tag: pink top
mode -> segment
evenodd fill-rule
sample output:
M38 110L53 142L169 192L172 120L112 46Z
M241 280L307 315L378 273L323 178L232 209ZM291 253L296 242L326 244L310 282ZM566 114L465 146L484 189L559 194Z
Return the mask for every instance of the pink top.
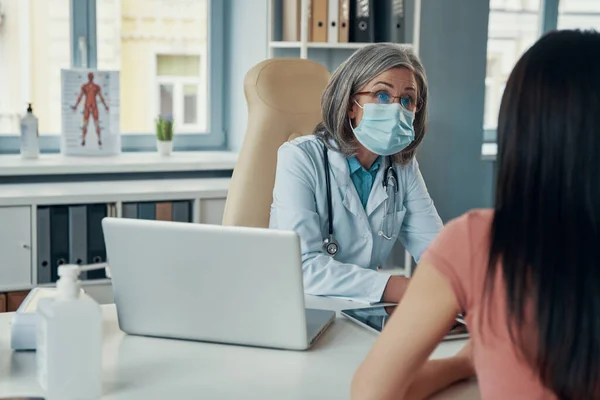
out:
M500 270L496 278L491 306L487 308L488 313L482 314L482 297L488 260L490 230L493 217L493 210L474 210L448 223L423 256L420 263L432 265L448 280L462 309L466 312L466 321L471 334L474 356L474 363L482 399L487 400L536 400L557 399L551 392L543 387L537 376L510 341L506 318L506 298Z

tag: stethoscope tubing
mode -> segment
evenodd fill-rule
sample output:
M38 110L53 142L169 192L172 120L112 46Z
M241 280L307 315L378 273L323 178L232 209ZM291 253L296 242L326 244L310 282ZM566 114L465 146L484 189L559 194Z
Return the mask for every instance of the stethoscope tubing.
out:
M326 145L324 145L323 159L325 172L327 201L328 223L328 237L323 242L323 247L326 253L334 257L339 251L339 245L334 237L333 226L333 213L331 188L330 169L330 165L328 157L328 149ZM396 196L398 192L398 182L397 173L393 165L393 161L391 156L387 156L387 165L385 173L384 173L382 185L387 190L390 177L394 180L394 189ZM392 236L386 236L382 230L378 234L388 240L392 240ZM393 199L397 199L395 195ZM385 214L384 219L387 217ZM395 204L392 206L395 208Z

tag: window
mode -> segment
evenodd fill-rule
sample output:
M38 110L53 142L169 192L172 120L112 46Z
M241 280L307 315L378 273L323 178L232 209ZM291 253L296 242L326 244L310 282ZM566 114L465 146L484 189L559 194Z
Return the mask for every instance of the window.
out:
M165 116L172 116L178 125L179 131L192 132L201 132L206 130L206 80L201 71L201 56L159 55L156 57L157 69L156 81L159 95L157 101L158 114Z
M540 0L491 0L488 30L487 63L485 85L486 90L484 116L484 130L495 132L501 99L507 79L514 66L523 53L538 39L540 30ZM490 139L495 140L495 134Z
M96 2L97 12L97 49L99 69L119 69L121 76L121 129L123 133L140 134L153 132L155 118L160 114L171 114L175 121L177 133L204 133L208 131L207 122L208 37L208 0L103 0Z
M59 144L58 136L61 132L61 68L90 67L102 70L120 70L120 128L124 150L151 150L155 144L154 123L158 115L169 114L175 119L176 145L188 149L221 148L225 145L222 98L223 86L223 4L218 0L0 0L4 17L0 33L0 100L0 152L7 152L6 138L17 139L19 119L26 109L26 103L31 102L39 119L40 135L54 136L56 140L43 140L42 145L52 145L45 151L57 151ZM12 140L16 147L7 151L18 151L18 141Z
M584 29L594 29L600 32L600 1L596 0L560 0L559 4L558 27L560 29L573 29L577 28Z
M16 136L19 131L19 119L26 111L27 103L32 101L35 114L39 117L40 134L59 134L61 125L61 76L60 69L70 67L70 23L69 0L28 1L24 0L0 0L4 16L0 34L0 108L0 135L5 136L9 135Z

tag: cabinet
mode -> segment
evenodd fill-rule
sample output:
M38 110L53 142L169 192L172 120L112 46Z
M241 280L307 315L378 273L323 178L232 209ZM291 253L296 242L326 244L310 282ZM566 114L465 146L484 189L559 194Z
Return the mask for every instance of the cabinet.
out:
M207 224L218 225L222 225L222 220L224 213L225 203L226 201L224 197L220 199L202 199L200 203L200 223Z
M190 221L208 224L221 224L225 202L229 185L229 178L200 178L198 179L184 179L156 180L144 179L132 181L127 180L21 184L0 184L0 251L0 313L2 309L2 292L20 291L27 290L40 285L53 285L50 280L41 275L39 266L44 266L43 260L38 253L41 244L46 243L48 248L52 247L52 242L41 241L39 233L45 229L38 218L40 211L58 206L66 210L72 207L95 205L108 206L107 216L123 217L125 205L132 203L150 203L154 211L157 202L171 202L188 201L190 205L188 217ZM64 247L65 258L73 257L70 247L79 236L74 235ZM24 293L13 293L11 299L5 298L9 306L17 304ZM65 217L58 225L70 230L72 221L66 212ZM84 285L108 283L108 279L96 279L92 281L84 281ZM89 252L91 235L87 235L86 246ZM99 225L99 219L95 218L95 225Z
M32 254L31 250L32 246L31 240L32 236L31 221L31 206L19 206L17 207L0 207L0 253L1 257L0 266L0 290L11 290L29 287L32 283Z

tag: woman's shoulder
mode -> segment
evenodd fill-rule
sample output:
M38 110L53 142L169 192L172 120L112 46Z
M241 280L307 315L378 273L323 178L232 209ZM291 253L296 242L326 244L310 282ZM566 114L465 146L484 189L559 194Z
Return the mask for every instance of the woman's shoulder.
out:
M443 248L442 253L449 251L455 252L460 248L464 251L470 249L474 251L478 251L482 249L482 245L488 241L490 229L493 218L493 210L489 209L473 209L457 217L452 219L445 224L443 229L433 242L433 248Z
M446 224L446 230L461 231L468 232L470 236L480 237L484 233L489 232L494 214L494 209L481 209L475 209L468 211L460 216L453 219Z
M279 149L279 156L286 155L293 157L294 156L299 157L303 159L307 158L314 162L316 160L321 160L323 152L323 145L321 140L314 135L303 135L295 138L282 144Z
M323 146L319 139L313 135L308 135L295 138L282 144L279 148L277 155L277 161L278 169L284 169L289 171L293 171L298 175L310 176L314 177L316 171L322 168L323 158Z
M313 153L317 151L322 152L323 146L321 139L314 135L302 135L284 143L281 147L287 146L291 146L296 147L301 149L305 152Z

